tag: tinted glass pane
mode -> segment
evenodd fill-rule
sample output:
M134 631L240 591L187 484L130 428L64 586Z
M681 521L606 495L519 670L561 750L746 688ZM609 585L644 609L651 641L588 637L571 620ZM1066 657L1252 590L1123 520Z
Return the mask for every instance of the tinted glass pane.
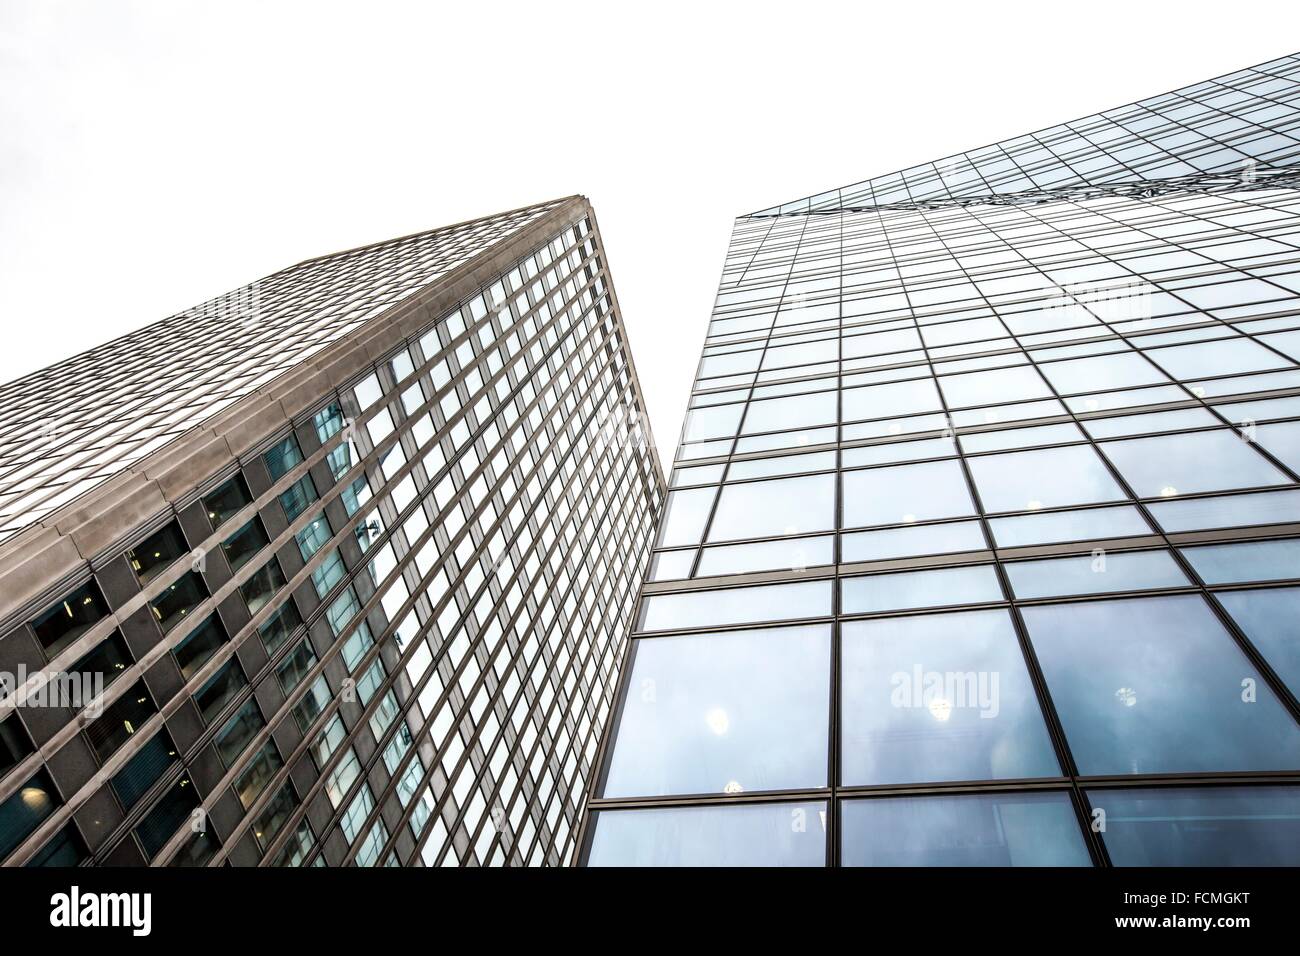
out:
M587 866L822 866L825 862L825 805L821 803L794 803L670 808L599 812L594 815L594 831Z
M1276 523L1300 522L1300 491L1276 491L1269 492L1153 502L1148 506L1154 518L1166 531L1174 532Z
M154 808L144 818L135 830L147 857L152 858L175 833L182 823L190 819L192 811L199 803L199 796L187 777L183 777L170 787Z
M161 570L188 550L178 525L173 521L128 552L127 557L142 583L147 582Z
M1184 548L1182 552L1200 577L1208 584L1222 584L1300 578L1300 539L1277 540Z
M1151 530L1136 508L1129 505L1081 510L1014 516L989 520L990 528L999 547L1009 547L1150 534Z
M790 535L833 529L835 506L835 475L825 474L728 485L723 488L708 534L709 541Z
M629 692L620 716L604 796L631 796L752 791L825 786L827 775L830 672L830 627L824 625L644 639L637 642Z
M763 621L776 621L825 616L830 613L831 581L816 581L799 583L648 596L643 601L639 628L647 631L703 627Z
M232 570L237 570L269 542L260 518L255 517L240 528L222 543L222 549Z
M1140 497L1168 497L1179 494L1279 484L1287 482L1285 476L1232 431L1223 430L1172 435L1104 443L1100 447Z
M946 376L939 379L941 389L950 407L964 407L1051 397L1051 391L1036 370L1031 367L1020 367Z
M301 623L301 617L294 601L291 597L279 608L275 611L259 629L259 634L268 653L274 653Z
M820 537L760 542L748 544L704 548L698 572L699 576L730 574L769 570L794 570L833 563L833 535Z
M846 800L841 804L841 859L845 866L1088 866L1092 865L1071 802L1065 793L1047 792L1039 793L979 794Z
M929 615L874 621L847 622L842 625L842 777L846 785L909 783L951 780L987 780L1059 775L1059 770L1008 612L991 610L965 613Z
M306 474L296 482L285 492L280 495L280 501L288 521L292 522L318 497L315 486L310 474Z
M102 686L106 687L125 671L128 666L133 662L121 633L115 630L108 638L97 646L71 668L71 673L91 679L93 686L100 686L92 682L102 681Z
M1005 567L1013 592L1019 598L1145 590L1184 586L1189 582L1168 551L1150 551L1146 552L1112 553L1107 552L1062 558L1008 563Z
M1296 696L1300 698L1300 588L1270 589L1220 592L1214 596Z
M1180 788L1087 791L1092 808L1105 811L1104 843L1115 866L1300 866L1300 787L1258 787Z
M41 770L0 804L0 858L4 857L33 833L42 821L53 813L62 802L46 771Z
M29 867L77 867L89 858L89 852L74 823L68 823L57 834L34 854L25 866Z
M197 572L190 571L167 587L152 603L152 609L164 632L169 631L177 625L208 596L208 590Z
M237 474L203 498L203 503L214 529L219 527L228 519L250 503L252 498L243 475Z
M273 558L239 587L251 615L255 614L267 605L276 592L287 583L278 561Z
M33 621L32 625L38 639L48 655L52 656L72 642L108 613L108 608L96 583L92 580L71 592Z
M986 547L984 536L978 522L969 521L907 527L846 534L842 535L842 561L849 562L882 560L924 554L940 554L982 549Z
M0 720L0 776L4 775L34 751L34 745L16 713L12 713Z
M178 759L170 737L166 731L160 731L137 752L112 779L111 785L119 800L125 808L130 809L163 775Z
M264 461L273 482L277 480L302 461L303 457L297 441L295 437L290 436L268 450L263 456Z
M975 457L967 460L982 503L987 511L1022 511L1119 500L1127 498L1095 452L1087 446L1071 446L1059 448Z
M975 513L960 463L948 460L848 472L843 475L844 510L843 527L851 527L896 524L970 515Z
M233 658L195 694L194 698L205 721L209 722L217 716L231 698L246 685L247 681L235 658Z
M1021 608L1076 763L1083 774L1113 774L1282 769L1300 765L1300 731L1200 596L1145 598Z
M999 601L1003 597L993 566L978 566L871 575L842 580L843 609L844 613L863 613Z
M224 628L214 613L191 632L175 650L175 655L183 677L189 680L198 670L228 638Z
M714 487L669 492L665 513L662 520L658 544L663 547L698 543L704 530L718 489Z
M255 699L250 697L225 724L215 738L217 750L223 762L227 767L231 766L247 744L265 724Z

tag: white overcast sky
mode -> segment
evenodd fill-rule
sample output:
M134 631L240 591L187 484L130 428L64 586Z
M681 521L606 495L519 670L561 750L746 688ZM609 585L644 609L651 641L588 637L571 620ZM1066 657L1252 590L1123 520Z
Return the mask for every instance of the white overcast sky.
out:
M401 3L0 0L0 382L9 380L308 257L578 192L593 200L661 452L671 457L734 216L1132 101L1290 52L1297 43L1300 3L1251 2L1234 7L1186 2L980 3L663 2Z

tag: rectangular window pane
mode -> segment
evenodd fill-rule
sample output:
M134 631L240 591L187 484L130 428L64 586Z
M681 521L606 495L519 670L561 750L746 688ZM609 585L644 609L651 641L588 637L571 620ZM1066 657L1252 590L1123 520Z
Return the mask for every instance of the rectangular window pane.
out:
M635 688L622 707L603 796L653 796L669 794L733 793L826 786L828 754L830 654L830 627L822 625L641 639L637 640L630 687Z
M1104 810L1107 823L1103 838L1114 866L1300 866L1300 788L1289 786L1088 790L1088 799L1094 810Z
M826 616L831 610L831 581L814 581L798 583L670 594L651 595L644 599L638 627L647 631L704 627L765 621L777 621Z
M1186 586L1190 583L1168 551L1113 553L1098 551L1097 553L1063 558L1007 563L1005 567L1013 591L1018 598L1036 598L1049 596L1134 591Z
M1087 866L1092 865L1068 794L1056 792L973 794L950 796L897 797L842 801L842 861L844 866L956 866L979 867L1006 866Z
M614 866L780 866L819 867L825 865L825 803L813 802L601 811L593 815L594 834L586 865L595 867Z
M1013 779L1061 774L1008 611L1000 609L843 623L842 628L842 777L846 785L896 784L941 781Z
M1184 595L1026 607L1021 611L1079 771L1085 775L1270 770L1290 769L1300 765L1300 729L1199 596Z
M843 612L849 614L1001 601L1002 593L992 565L880 574L842 580Z

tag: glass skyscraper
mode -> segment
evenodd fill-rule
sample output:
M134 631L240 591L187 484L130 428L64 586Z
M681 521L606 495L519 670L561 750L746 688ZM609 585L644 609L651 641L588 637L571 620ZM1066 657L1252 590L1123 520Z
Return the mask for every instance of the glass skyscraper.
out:
M573 860L582 812L662 498L662 475L643 430L643 405L590 204L576 196L309 261L0 388L0 860L6 865L560 865Z
M583 839L588 865L1215 865L1300 863L1300 84L1300 57L1286 57L1131 105L737 218L705 343Z

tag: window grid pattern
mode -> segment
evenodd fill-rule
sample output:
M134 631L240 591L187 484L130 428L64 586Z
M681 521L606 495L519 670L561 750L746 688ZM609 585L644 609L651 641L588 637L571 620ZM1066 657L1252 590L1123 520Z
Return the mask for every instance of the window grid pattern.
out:
M233 784L244 817L194 837L183 827L168 839L150 839L149 857L176 865L266 862L274 865L475 863L553 865L571 858L582 804L660 501L661 477L641 427L640 400L593 222L581 218L323 406L288 439L272 440L264 458L274 484L256 503L276 502L291 521L271 544L247 553L234 577L253 617L243 631L187 669L229 769L203 803L216 824L225 789ZM228 481L213 493L224 534L239 538L257 511L231 504ZM202 603L168 639L186 648L212 643ZM230 651L258 640L273 652L268 665L248 681ZM283 703L266 721L250 702L273 670ZM273 565L277 581L255 610L247 583ZM83 642L110 636L111 618L92 627ZM93 856L113 860L115 837ZM179 762L165 780L189 780ZM500 808L487 819L480 806L489 800ZM171 569L151 589L173 586Z
M303 262L0 388L0 542L78 497L361 326L365 322L556 207L549 203Z
M1084 186L1099 187L1158 182L1250 169L1261 174L1275 167L1294 167L1300 159L1300 59L1292 55L1085 118L760 211L754 216L772 216L904 203L947 202Z
M1300 195L1286 180L1204 182L1201 174L1249 159L1271 164L1292 149L1293 57L997 148L1038 154L999 179L980 158L978 183L945 194L937 165L848 192L737 219L685 423L583 845L586 864L1075 865L1291 863L1300 816L1300 674L1289 619L1300 599ZM1206 140L1211 108L1261 122L1269 149L1228 154ZM1166 163L1146 140L1175 122L1185 130ZM1092 129L1096 146L1067 157L1059 145ZM1074 191L1062 185L1135 187Z

